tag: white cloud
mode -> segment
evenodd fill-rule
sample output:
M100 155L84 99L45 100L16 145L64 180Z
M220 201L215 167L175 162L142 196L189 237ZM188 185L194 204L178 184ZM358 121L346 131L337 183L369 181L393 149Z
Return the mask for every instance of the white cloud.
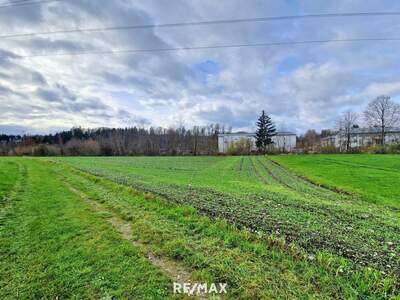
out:
M335 118L345 109L362 110L367 101L379 94L386 93L396 98L400 92L400 83L394 80L399 74L398 55L400 44L395 42L334 44L185 51L139 54L66 56L19 59L16 55L71 52L85 50L136 49L188 46L199 46L254 42L361 37L394 37L399 28L396 17L353 17L218 25L117 31L97 33L81 33L12 39L3 39L0 48L0 124L36 131L80 125L89 127L142 125L171 126L183 121L187 125L221 122L239 129L251 129L259 112L264 108L279 125L288 129L302 131L308 128L325 128L333 126ZM301 5L288 1L179 1L169 2L151 1L129 2L121 0L104 2L101 7L92 0L58 2L0 10L0 28L3 34L55 30L62 28L95 27L136 24L164 23L316 13L400 10L400 4L395 1L335 1L327 2L303 1ZM205 73L198 68L207 62L218 67Z

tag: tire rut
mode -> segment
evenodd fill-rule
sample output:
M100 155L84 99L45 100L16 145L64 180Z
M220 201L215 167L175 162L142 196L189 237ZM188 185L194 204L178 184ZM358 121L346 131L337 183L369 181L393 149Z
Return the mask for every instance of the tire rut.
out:
M27 170L25 166L19 163L18 164L18 178L15 182L12 187L0 201L0 229L3 225L7 218L9 213L12 211L14 203L13 201L14 201L18 194L23 188L25 185L25 183L27 175Z
M151 263L161 269L172 281L180 284L189 283L193 283L191 272L187 270L180 264L169 259L157 256L146 250L146 246L138 241L132 240L132 235L133 231L130 223L117 216L110 210L106 208L96 201L91 199L83 192L75 188L67 182L65 180L64 183L70 191L78 196L91 206L93 211L105 213L112 215L106 219L118 233L119 232L124 239L129 241L136 247L140 249ZM208 299L207 294L193 295L194 299Z
M335 190L329 189L323 186L318 185L310 181L295 175L274 161L270 159L268 159L264 162L258 159L258 163L264 168L267 173L271 176L279 183L284 186L301 194L308 196L310 195L316 197L332 201L348 198L348 195ZM280 176L279 172L283 173L287 178L287 180ZM277 170L272 170L272 166ZM270 166L266 165L270 162Z

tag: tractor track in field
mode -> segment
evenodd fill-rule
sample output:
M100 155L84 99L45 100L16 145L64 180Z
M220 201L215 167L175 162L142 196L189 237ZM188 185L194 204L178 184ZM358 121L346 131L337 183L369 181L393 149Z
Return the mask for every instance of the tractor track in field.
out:
M315 183L307 178L304 178L293 173L289 171L284 167L272 160L268 159L264 162L258 159L258 163L263 167L268 174L272 177L280 184L288 188L306 196L311 195L315 197L332 201L333 200L335 201L341 199L349 199L354 196L349 193L336 189L331 188L321 185ZM277 168L276 173L267 164L270 164ZM286 176L287 180L278 175L278 172L280 172ZM286 180L292 181L288 183Z
M249 159L250 160L252 169L256 175L263 183L268 184L269 184L268 180L263 176L262 175L256 167L252 158L250 156Z
M240 173L243 169L243 165L244 159L243 156L240 160L238 170Z
M270 162L293 176L294 176L301 180L321 189L325 189L326 190L337 194L349 196L353 197L355 196L353 193L337 188L322 184L317 183L305 176L302 176L290 171L285 167L279 163L271 159L269 159Z
M321 157L319 160L332 163L353 167L357 167L369 169L377 170L381 171L398 173L400 169L390 168L378 167L376 166L365 164L355 162L343 161L338 160L333 158L325 158L321 159Z
M273 178L276 182L292 190L296 190L294 188L279 178L267 167L263 164L261 160L257 157L257 163L262 166L265 171L266 171L269 176Z
M312 186L322 189L335 194L343 199L352 200L350 201L359 200L363 201L361 196L351 192L335 187L327 185L322 183L318 183L307 177L302 175L297 174L287 169L287 168L276 161L269 159L270 162L278 167L283 171L296 177ZM391 206L390 205L385 208L395 213L400 212L400 208ZM360 166L362 165L342 162L337 163L340 164L352 167L356 166ZM392 170L381 168L376 168L372 167L371 169L381 170L389 172L395 172ZM323 159L323 161L334 162L336 163L336 160L332 159ZM370 168L364 164L363 167ZM327 197L327 199L332 200L331 198Z
M173 282L182 284L187 283L193 283L191 271L189 271L179 263L153 254L147 250L145 245L138 241L132 239L132 232L133 232L131 224L115 214L112 210L106 208L98 202L92 199L83 192L74 187L65 180L64 183L69 190L89 204L89 205L93 211L101 213L107 213L112 215L106 219L117 232L121 235L123 239L127 240L132 243L132 245L139 248L153 265L161 269ZM195 299L199 299L204 300L209 298L203 292L202 294L191 296Z
M128 178L101 174L95 172L72 167L77 174L81 172L87 174L103 177L120 184L129 186L141 191L152 193L174 203L194 206L200 214L206 215L212 218L221 218L240 227L244 227L250 231L262 231L272 234L284 234L288 242L295 242L311 253L321 250L326 250L344 257L365 266L374 266L386 271L386 264L391 265L390 269L394 270L398 264L396 257L389 257L384 245L389 242L395 247L397 238L392 234L400 233L399 229L389 224L385 224L381 218L372 212L366 214L361 211L348 211L340 206L340 200L334 206L312 203L304 203L283 198L276 198L272 195L263 196L251 195L237 198L233 195L220 192L212 189L176 186L149 186L143 183L130 181ZM266 170L256 168L250 158L249 168L259 172L259 176L267 177ZM368 235L361 229L367 225L374 229ZM365 249L363 239L370 239L371 248ZM324 226L320 229L314 230L312 224L320 224ZM275 181L271 176L268 185ZM347 241L346 236L355 236ZM392 237L386 236L386 232L390 232ZM317 197L309 193L304 194ZM297 191L301 197L301 192Z
M24 187L27 176L27 170L25 166L19 163L18 164L18 178L11 188L1 200L0 198L0 228L1 228L8 216L13 205L13 201L18 193Z

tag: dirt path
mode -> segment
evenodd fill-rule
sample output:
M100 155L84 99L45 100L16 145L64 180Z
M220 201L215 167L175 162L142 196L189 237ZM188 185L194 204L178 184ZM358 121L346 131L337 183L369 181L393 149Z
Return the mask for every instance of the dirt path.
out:
M121 235L126 240L130 241L134 246L139 248L146 256L151 263L161 269L173 282L182 284L185 283L193 283L191 272L187 270L180 264L167 258L156 256L147 250L145 245L137 241L132 241L132 228L130 223L117 216L110 210L106 208L96 201L91 199L83 192L71 186L68 182L64 181L64 183L72 193L77 195L89 204L93 211L98 212L107 213L111 216L106 219ZM201 294L196 296L192 296L191 299L208 299L207 294Z

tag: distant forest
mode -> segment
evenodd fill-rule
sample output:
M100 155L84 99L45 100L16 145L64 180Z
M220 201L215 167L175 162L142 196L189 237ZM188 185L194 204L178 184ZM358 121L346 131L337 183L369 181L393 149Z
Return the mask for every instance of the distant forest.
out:
M68 156L89 155L93 156L97 155L104 156L135 155L210 155L218 153L218 134L231 131L218 124L213 124L206 126L196 126L190 129L184 127L164 129L166 128L151 128L147 129L134 127L130 128L110 128L84 129L80 127L54 134L42 135L0 135L0 155L22 155L45 156L68 155Z

